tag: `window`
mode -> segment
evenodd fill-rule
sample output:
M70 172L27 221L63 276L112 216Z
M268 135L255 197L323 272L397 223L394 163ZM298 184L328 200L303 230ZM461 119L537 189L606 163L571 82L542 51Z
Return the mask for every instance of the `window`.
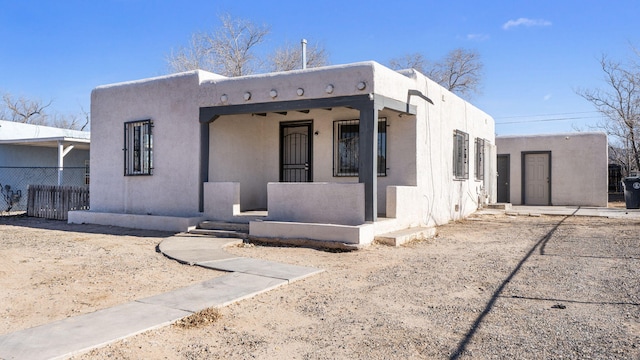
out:
M455 179L468 179L469 173L468 154L469 140L469 136L467 133L457 130L455 130L453 134L453 174Z
M476 138L475 141L475 179L480 180L484 180L484 162L485 144L486 140L481 138Z
M359 176L359 120L344 120L334 122L334 162L333 167L334 176ZM378 120L378 153L377 160L378 176L386 176L387 164L387 154L386 150L387 146L386 142L387 136L387 122L385 117Z
M90 185L90 160L85 160L85 167L84 180L84 184L86 185Z
M124 172L125 176L134 175L151 175L153 167L152 151L153 145L153 139L151 130L153 126L151 120L144 120L140 121L126 122L124 128L124 157L125 165Z

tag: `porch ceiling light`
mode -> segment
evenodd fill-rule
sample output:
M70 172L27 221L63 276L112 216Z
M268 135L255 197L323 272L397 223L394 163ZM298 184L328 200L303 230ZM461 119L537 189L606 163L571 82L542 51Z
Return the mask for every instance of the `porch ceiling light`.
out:
M334 85L330 84L325 88L325 92L328 94L332 94L334 90Z
M273 89L270 91L270 95L272 98L276 98L278 95L278 94L277 90Z
M304 89L302 88L298 88L297 90L297 94L298 96L302 96L304 93Z
M245 91L244 96L245 101L247 101L251 99L251 94L252 96L251 92L246 92Z
M364 90L366 87L366 83L363 81L362 81L357 84L357 89L360 90Z
M220 101L224 103L226 103L228 100L228 95L226 94L224 94L220 96Z

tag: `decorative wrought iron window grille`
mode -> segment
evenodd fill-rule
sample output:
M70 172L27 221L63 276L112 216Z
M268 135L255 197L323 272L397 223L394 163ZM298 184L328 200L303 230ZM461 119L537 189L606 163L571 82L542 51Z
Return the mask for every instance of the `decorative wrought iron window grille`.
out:
M359 120L341 120L334 122L334 150L333 173L334 177L353 176L359 176ZM387 176L387 121L385 117L378 120L378 151L377 162L378 176Z
M466 133L459 130L454 130L453 137L453 174L455 179L469 179L469 135Z
M475 179L480 180L484 180L484 168L485 144L486 140L481 138L476 138L475 141Z
M145 175L152 175L153 171L153 141L152 130L153 124L151 120L130 121L124 124L124 176Z

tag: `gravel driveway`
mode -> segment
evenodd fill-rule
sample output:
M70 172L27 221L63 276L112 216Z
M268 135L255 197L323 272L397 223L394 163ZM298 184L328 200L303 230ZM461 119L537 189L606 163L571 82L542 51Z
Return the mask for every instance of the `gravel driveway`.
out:
M640 222L636 220L551 216L531 217L496 215L484 215L440 227L436 238L397 248L375 245L361 251L337 253L301 248L252 246L228 249L238 255L324 268L326 272L221 309L222 317L215 322L197 326L169 326L141 334L79 356L78 359L252 359L393 359L640 359ZM145 242L136 256L152 257ZM98 235L84 233L83 242L89 237ZM172 266L165 271L184 271ZM30 301L27 289L23 300ZM129 289L143 286L131 284ZM67 247L75 246L70 239ZM80 226L73 232L83 232Z

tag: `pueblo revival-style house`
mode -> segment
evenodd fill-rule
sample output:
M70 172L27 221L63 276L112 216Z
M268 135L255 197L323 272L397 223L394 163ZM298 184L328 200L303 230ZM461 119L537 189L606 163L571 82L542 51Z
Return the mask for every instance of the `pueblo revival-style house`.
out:
M369 244L380 234L411 228L430 228L467 216L483 205L495 201L496 156L493 118L414 70L394 71L373 61L344 65L230 78L203 71L195 71L98 87L92 92L91 210L72 212L68 221L176 231L186 231L204 220L249 223L249 236L277 239L306 239L359 246Z

